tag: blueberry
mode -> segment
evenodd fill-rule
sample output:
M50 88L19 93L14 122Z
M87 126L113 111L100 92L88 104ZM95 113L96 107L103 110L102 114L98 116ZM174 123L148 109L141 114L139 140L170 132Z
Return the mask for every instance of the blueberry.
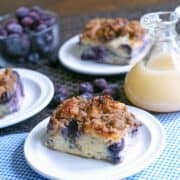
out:
M50 53L52 49L50 48L49 44L45 42L44 36L37 36L33 38L32 41L32 47L34 50L38 50L42 55L48 55L48 53Z
M121 45L120 45L118 49L119 49L120 52L121 50L121 55L125 57L130 57L132 53L132 49L129 45L125 44Z
M53 98L51 105L56 106L61 103L66 99L68 98L70 93L69 92L67 88L63 85L59 85L59 87L57 87L57 89Z
M99 62L102 61L103 61L103 60L107 55L107 49L101 46L92 46L94 47L89 47L84 50L81 56L81 59L88 60L98 60Z
M49 16L49 17L46 21L47 26L49 27L56 24L56 18L52 16Z
M29 12L29 9L25 7L21 7L17 9L16 12L16 17L19 19L23 18L27 16L28 16Z
M28 17L23 18L21 22L23 26L27 27L31 27L34 21L33 20L31 17L27 16Z
M23 52L28 52L30 47L30 40L25 36L23 37L21 37L21 41L22 49L25 51Z
M0 30L0 36L6 36L7 34L5 30Z
M121 157L113 157L112 156L111 161L113 164L117 164L121 162Z
M4 28L0 23L0 29L4 29Z
M9 20L5 23L5 27L6 29L8 25L11 24L18 24L18 23L17 19L13 18L12 18L8 19Z
M64 97L68 97L69 96L69 92L67 88L63 85L59 85L59 87L57 89L56 93L58 93L64 96Z
M3 26L1 24L0 27L0 36L6 36L7 34L7 33Z
M26 54L28 50L28 42L25 42L25 39L20 37L20 35L18 34L11 34L8 39L6 39L4 46L5 47L5 51L8 56L14 57L18 57Z
M100 60L104 58L106 56L107 52L106 48L105 48L101 46L95 46L93 47L93 51L94 51L96 55L96 59Z
M23 26L24 33L28 34L32 32L31 31L30 27L26 27L28 26L24 27Z
M109 152L114 156L118 156L120 151L122 151L124 147L124 139L122 139L121 142L117 143L114 143L109 146L108 147Z
M112 89L118 90L119 88L118 84L114 84L116 83L112 84L108 84L110 85L108 86L111 90Z
M10 34L22 34L23 30L22 26L20 24L12 23L10 24L8 24L6 28L9 35Z
M88 82L84 82L86 83L80 83L79 88L79 92L82 93L86 92L93 93L94 90L92 84Z
M78 136L78 125L76 121L75 120L71 120L69 123L68 128L68 137L73 140Z
M9 93L5 92L4 91L1 95L0 100L0 104L5 103L7 103L8 102L10 97Z
M38 13L37 12L33 12L33 11L29 13L29 16L33 19L34 23L38 24L40 21L40 17Z
M134 128L131 132L132 137L133 136L137 134L138 130L138 128Z
M55 94L53 98L52 103L51 105L56 106L63 102L63 101L67 98L60 94Z
M106 88L108 89L104 89L102 92L102 95L108 95L112 97L114 99L118 98L117 97L117 94L115 90L111 88Z
M36 52L32 52L34 53L30 53L28 56L28 61L33 64L38 64L40 60L40 57L38 53Z
M91 49L93 48L86 48L81 55L81 59L86 60L95 60L96 58L96 53Z
M118 98L119 90L118 84L109 84L107 88L102 91L102 94L105 95L110 95L113 99L117 99Z
M40 32L41 31L45 30L47 27L47 25L42 23L43 24L39 24L37 27L36 31Z
M94 85L97 90L101 90L100 91L105 89L108 88L108 83L105 79L101 78L97 79L94 80Z
M93 94L88 92L86 92L80 95L82 98L88 99L92 99L93 98Z
M46 14L44 14L41 16L41 20L44 22L49 20L50 16Z

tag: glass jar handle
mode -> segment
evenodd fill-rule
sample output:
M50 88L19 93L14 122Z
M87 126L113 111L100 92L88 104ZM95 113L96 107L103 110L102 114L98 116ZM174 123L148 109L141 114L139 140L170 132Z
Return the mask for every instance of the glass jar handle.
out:
M180 47L180 35L178 35L177 39L178 47Z
M179 20L180 20L180 6L179 6L175 8L175 11L174 11ZM177 40L180 47L180 34L178 34Z
M177 7L176 7L174 12L175 12L177 17L180 19L180 6L179 6Z

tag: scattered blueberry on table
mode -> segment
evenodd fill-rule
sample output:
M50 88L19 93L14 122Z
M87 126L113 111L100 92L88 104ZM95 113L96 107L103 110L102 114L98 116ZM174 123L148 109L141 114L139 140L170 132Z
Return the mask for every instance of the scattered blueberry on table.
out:
M80 83L79 86L79 92L81 93L90 92L88 93L93 93L94 89L93 90L93 85L91 83L87 82L83 83Z
M80 83L79 86L79 90L80 96L88 99L92 98L93 96L100 95L108 95L112 97L112 98L116 100L117 98L118 100L119 92L119 88L117 84L111 84L107 82L104 78L99 78L95 79L92 83L88 82Z
M67 87L63 85L60 85L56 88L54 96L51 103L52 106L56 106L60 104L61 103L70 96L70 92L68 91Z
M45 57L51 60L53 59L53 64L55 59L50 56L54 56L54 54L57 49L59 45L59 27L56 15L51 12L44 10L38 6L33 6L32 8L22 7L18 8L14 14L9 14L3 17L0 21L0 50L3 56L16 61L17 62L28 62L34 64L38 64L41 58Z
M113 83L115 84L108 83L106 79L102 78L98 78L91 82L83 82L79 84L79 90L77 94L73 94L77 96L78 95L86 99L90 99L98 95L108 95L112 97L113 99L117 100L119 97L119 88L118 84ZM63 85L59 85L56 89L55 94L51 103L52 106L56 106L61 103L65 100L70 97L70 92L69 92L67 87Z
M108 83L105 79L101 78L97 78L99 79L95 79L94 82L93 82L96 89L101 91L102 90L106 89L107 87L108 89Z
M80 95L80 96L86 99L90 99L94 97L94 95L93 94L88 92L85 92Z

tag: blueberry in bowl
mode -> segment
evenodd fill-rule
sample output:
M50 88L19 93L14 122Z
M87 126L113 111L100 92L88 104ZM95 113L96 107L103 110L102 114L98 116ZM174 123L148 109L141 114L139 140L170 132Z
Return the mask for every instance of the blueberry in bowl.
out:
M56 14L52 12L44 10L38 6L33 6L32 8L22 7L18 8L15 13L2 16L0 23L0 47L1 55L6 58L4 59L13 60L17 63L19 59L24 59L23 63L24 62L29 62L35 64L39 63L41 58L48 58L52 56L56 53L59 46L59 41L60 37L59 32L59 20Z

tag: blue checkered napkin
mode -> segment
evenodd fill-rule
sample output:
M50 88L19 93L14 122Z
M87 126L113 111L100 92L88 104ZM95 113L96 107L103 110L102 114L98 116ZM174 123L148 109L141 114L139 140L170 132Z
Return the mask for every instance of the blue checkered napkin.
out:
M26 133L22 133L24 134L19 134L4 136L0 137L0 180L46 180L37 174L26 164L23 152L24 141L27 135Z
M163 126L165 130L166 136L166 146L163 152L159 158L152 164L147 168L133 176L126 179L127 180L180 180L180 112L176 113L160 114L155 116L159 119Z
M180 112L178 113L173 113L156 115L160 120L164 127L166 132L166 147L162 154L157 161L150 165L149 167L133 176L126 179L127 180L180 180L180 171L178 171L180 167L180 127ZM0 137L0 180L46 180L37 174L26 164L23 153L23 144L27 134L14 134L16 135L11 135Z

